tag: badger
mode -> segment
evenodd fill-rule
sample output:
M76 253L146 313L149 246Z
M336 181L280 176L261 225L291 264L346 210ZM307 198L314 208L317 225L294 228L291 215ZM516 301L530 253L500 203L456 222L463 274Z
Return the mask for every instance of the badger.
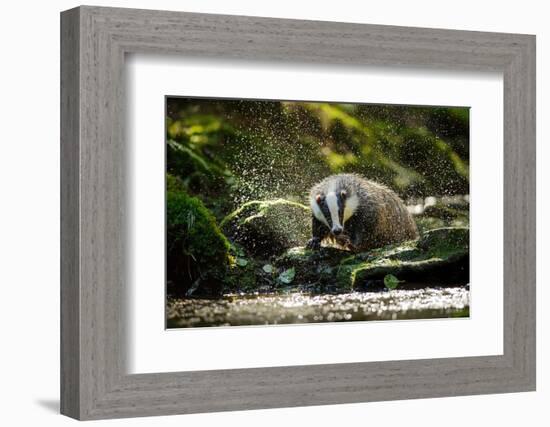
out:
M366 251L386 245L416 239L418 235L416 224L403 202L393 191L378 183L366 179L356 174L338 174L330 176L313 186L310 192L310 205L312 213L312 237L306 246L311 249L318 250L323 240L330 239L346 249L356 252Z

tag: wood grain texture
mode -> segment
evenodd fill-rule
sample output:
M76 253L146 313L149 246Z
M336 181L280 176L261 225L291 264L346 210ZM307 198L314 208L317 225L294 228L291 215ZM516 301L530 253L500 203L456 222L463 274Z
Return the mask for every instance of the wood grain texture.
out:
M80 321L79 302L80 298L79 291L79 243L79 96L80 92L79 79L79 10L71 10L64 14L61 21L61 109L60 113L61 121L60 135L61 139L60 159L61 169L61 243L61 335L60 339L61 371L60 383L61 389L61 412L76 418L80 413L80 386L79 327Z
M62 413L78 419L94 419L298 406L535 390L535 40L533 36L414 28L108 8L82 7L62 13L62 176L62 368L61 390ZM386 65L457 70L502 71L504 76L504 160L505 164L504 191L504 355L496 356L209 371L128 375L125 368L125 292L129 274L127 265L126 170L124 55L128 53L171 54L198 57L292 62L297 65L316 63L326 66Z

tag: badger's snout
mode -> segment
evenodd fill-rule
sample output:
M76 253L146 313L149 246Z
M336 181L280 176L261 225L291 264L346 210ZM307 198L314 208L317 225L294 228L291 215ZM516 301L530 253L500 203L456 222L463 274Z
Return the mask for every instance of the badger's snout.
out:
M343 227L339 226L340 225L336 225L332 227L331 231L333 235L337 236L341 234L343 230Z

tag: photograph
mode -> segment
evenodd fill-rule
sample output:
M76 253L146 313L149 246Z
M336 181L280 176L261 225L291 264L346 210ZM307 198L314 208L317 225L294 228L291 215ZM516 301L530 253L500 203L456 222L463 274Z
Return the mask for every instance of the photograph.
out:
M166 328L295 324L356 321L469 317L469 107L337 103L246 99L226 99L166 96L166 178L165 185L166 239Z

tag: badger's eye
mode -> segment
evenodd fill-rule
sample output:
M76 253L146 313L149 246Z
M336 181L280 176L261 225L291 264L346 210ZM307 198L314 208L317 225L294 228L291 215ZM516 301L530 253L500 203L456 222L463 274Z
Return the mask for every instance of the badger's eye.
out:
M346 190L342 190L340 193L341 198L344 200L346 199L347 195L347 194Z

